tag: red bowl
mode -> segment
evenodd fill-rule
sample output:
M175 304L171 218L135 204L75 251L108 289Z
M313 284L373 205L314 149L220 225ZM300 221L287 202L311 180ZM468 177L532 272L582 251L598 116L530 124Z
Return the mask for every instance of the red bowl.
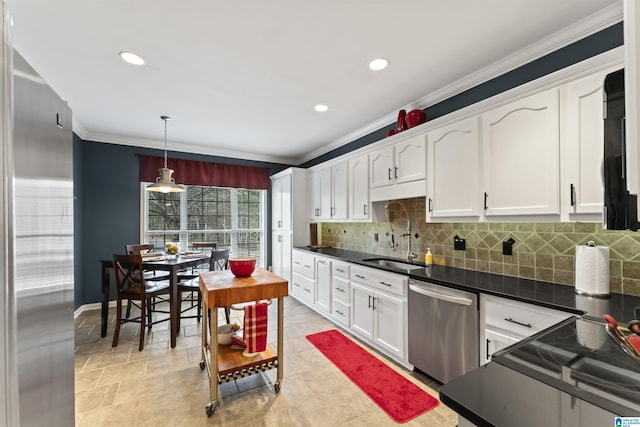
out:
M406 114L405 118L408 128L412 128L413 127L421 124L426 121L426 113L422 110L417 109L411 111Z
M255 269L256 262L256 258L247 257L245 258L229 258L229 266L232 273L237 277L246 277L251 276Z

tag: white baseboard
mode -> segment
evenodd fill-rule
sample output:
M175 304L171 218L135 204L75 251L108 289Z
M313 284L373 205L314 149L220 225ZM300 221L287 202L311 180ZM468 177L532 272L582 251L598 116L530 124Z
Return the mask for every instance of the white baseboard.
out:
M86 311L99 310L101 309L101 303L92 303L90 304L85 304L77 308L74 312L74 319L75 319L82 313ZM109 307L115 307L116 305L116 301L114 300L109 302Z

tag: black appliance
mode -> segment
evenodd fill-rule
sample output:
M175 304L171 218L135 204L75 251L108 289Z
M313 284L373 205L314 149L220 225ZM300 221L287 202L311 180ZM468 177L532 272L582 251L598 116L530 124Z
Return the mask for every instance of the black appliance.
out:
M626 170L625 121L625 102L624 69L606 75L604 86L604 187L605 191L604 200L604 227L611 230L624 230L628 229L637 231L640 226L637 216L637 196L631 194L627 191Z
M640 362L624 352L614 339L609 336L603 323L579 318L570 318L532 337L526 339L493 355L492 361L512 369L620 416L638 416L640 412Z

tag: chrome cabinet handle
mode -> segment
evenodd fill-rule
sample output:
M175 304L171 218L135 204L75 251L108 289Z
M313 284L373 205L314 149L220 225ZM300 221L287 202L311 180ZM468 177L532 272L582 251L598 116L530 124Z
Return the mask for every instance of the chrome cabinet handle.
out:
M388 180L390 181L392 179L391 174L391 168L388 168Z
M364 204L363 207L363 214L366 215L367 215L367 204Z
M366 281L366 277L365 277L361 275L355 274L355 277L362 279L365 279Z
M336 308L335 312L342 316L344 316L344 313L337 309Z
M337 287L335 289L340 292L344 292L343 293L345 292L344 289Z
M392 285L392 284L384 282L385 281L379 281L380 284L391 287Z

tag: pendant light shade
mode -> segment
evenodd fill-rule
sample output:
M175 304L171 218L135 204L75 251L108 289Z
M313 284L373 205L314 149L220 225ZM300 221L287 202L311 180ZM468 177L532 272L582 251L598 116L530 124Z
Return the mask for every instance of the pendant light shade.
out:
M146 191L163 192L161 193L178 192L184 192L185 190L183 187L175 183L175 180L172 176L174 170L167 168L167 121L172 118L164 115L159 117L164 121L164 139L165 143L164 156L164 167L158 169L159 175L155 183L146 187Z

